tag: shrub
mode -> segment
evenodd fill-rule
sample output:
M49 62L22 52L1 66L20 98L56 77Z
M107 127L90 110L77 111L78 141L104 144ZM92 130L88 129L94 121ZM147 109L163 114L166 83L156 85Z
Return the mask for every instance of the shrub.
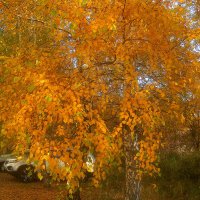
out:
M160 167L161 169L161 177L164 179L199 179L200 177L200 152L193 152L185 154L180 154L173 152L169 152L171 153L166 153L161 155Z

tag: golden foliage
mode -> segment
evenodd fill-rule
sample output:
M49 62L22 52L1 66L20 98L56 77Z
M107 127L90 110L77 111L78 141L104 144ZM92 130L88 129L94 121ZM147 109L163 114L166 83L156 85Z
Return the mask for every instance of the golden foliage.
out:
M105 178L105 168L116 162L120 163L123 150L122 130L124 125L129 126L133 140L135 136L136 128L140 126L140 131L137 150L133 159L137 161L137 168L139 176L146 172L151 174L159 172L156 162L163 129L166 119L172 118L184 123L185 119L182 113L182 94L187 91L191 93L199 81L198 77L194 78L199 71L198 54L192 50L191 40L199 39L195 28L190 29L190 21L182 17L183 9L170 9L161 1L122 0L110 1L89 0L55 1L48 0L38 1L17 1L7 0L0 4L2 10L3 38L2 42L5 46L0 57L0 61L3 65L0 70L0 119L3 123L2 133L8 137L14 137L16 150L21 152L30 147L31 159L38 160L37 167L44 170L43 160L48 161L54 179L61 180L67 179L74 188L85 175L84 159L90 151L96 156L94 185L98 184L100 180ZM60 158L68 167L64 170L59 168L57 163ZM108 119L108 116L113 117L113 121Z

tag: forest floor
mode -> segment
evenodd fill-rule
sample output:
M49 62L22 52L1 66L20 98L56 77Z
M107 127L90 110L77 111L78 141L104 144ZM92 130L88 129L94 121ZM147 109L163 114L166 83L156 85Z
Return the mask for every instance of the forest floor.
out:
M60 198L60 193L58 188L54 187L50 187L50 188L46 186L41 182L24 183L19 181L18 179L13 176L9 174L4 173L0 173L0 200L59 200ZM84 200L107 200L109 199L122 200L122 194L119 192L114 191L111 189L107 190L98 188L99 189L96 189L88 184L85 184L83 190L82 192L81 190L81 199Z
M57 195L57 191L53 188L46 188L43 183L39 182L28 183L28 184L20 182L18 179L8 174L4 173L0 173L0 200L55 200Z
M58 187L47 187L44 183L40 182L24 183L20 182L17 178L5 173L0 173L0 200L59 200L63 199L60 194L60 191ZM200 200L200 180L189 180L174 180L170 181L164 180L157 181L156 186L150 181L146 181L143 185L142 190L141 199L146 200ZM121 181L117 181L112 180L108 185L103 187L97 188L92 187L90 182L84 183L82 188L81 195L81 200L123 200L123 184Z

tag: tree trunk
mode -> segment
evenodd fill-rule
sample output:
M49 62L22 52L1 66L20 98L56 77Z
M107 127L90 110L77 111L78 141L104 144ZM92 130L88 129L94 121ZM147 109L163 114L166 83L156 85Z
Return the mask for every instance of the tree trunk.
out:
M139 200L140 198L140 180L137 179L137 171L136 162L134 159L134 157L138 151L138 142L137 133L134 134L134 140L131 134L131 132L128 126L126 125L124 125L123 130L123 140L125 159L126 172L125 189L125 200Z
M81 200L80 191L78 188L75 193L73 195L73 200Z
M136 173L131 168L126 166L126 177L125 194L125 200L140 200L140 181L136 179Z

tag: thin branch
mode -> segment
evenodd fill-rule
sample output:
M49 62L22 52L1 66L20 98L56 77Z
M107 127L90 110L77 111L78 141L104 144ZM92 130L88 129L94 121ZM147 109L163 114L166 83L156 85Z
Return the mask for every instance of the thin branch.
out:
M48 27L52 27L50 25L45 22L41 20L29 18L23 18L22 16L18 15L17 16L17 17L30 21L40 23ZM55 27L55 29L65 32L71 35L72 34L68 31L64 29L59 27Z

